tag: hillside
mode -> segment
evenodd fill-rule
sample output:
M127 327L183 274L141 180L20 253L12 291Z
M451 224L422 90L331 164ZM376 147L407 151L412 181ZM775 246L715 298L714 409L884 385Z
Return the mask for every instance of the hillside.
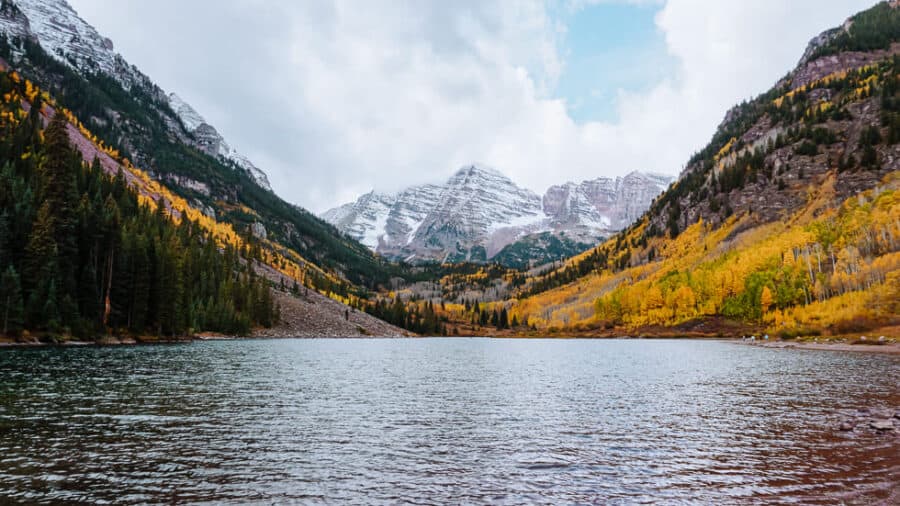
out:
M627 230L551 272L529 278L515 300L501 305L518 320L543 331L597 334L636 333L703 334L766 331L783 335L860 333L897 324L900 307L900 210L897 193L900 176L900 81L900 15L894 4L882 3L813 40L797 67L767 92L730 110L707 146L690 159L678 181L655 201L647 213Z
M8 165L0 190L0 268L4 277L2 335L17 337L30 333L49 339L90 339L99 335L175 337L208 331L242 335L271 326L277 335L402 335L406 332L351 309L347 304L364 307L369 287L375 287L401 268L384 262L316 217L281 200L269 190L265 174L229 146L205 120L188 105L168 98L145 76L112 51L112 43L102 38L65 3L27 1L0 4L0 55L3 84L2 161ZM38 226L46 200L42 148L27 139L43 140L46 126L57 120L69 146L64 178L74 177L79 183L67 191L65 201L52 206L43 222L61 221L51 215L57 207L92 205L92 216L80 216L53 240L45 243L47 263L65 268L34 271L26 248L37 233L57 225ZM103 225L103 240L95 239L92 230L112 212L105 202L109 184L83 186L92 180L113 182L120 228ZM178 281L165 292L155 284L167 264ZM78 256L61 245L78 242ZM192 247L202 250L202 263L192 251Z
M310 213L284 201L268 189L264 174L233 149L187 104L165 93L148 78L112 50L112 42L104 38L78 16L64 0L4 0L0 6L0 55L18 72L54 97L98 139L182 199L211 218L230 225L242 236L255 235L271 244L271 250L297 257L304 282L321 290L346 292L351 285L376 286L390 278L393 267ZM199 118L198 125L189 120L193 117ZM305 268L308 262L317 268ZM322 276L319 267L329 274Z
M429 184L410 187L396 194L367 193L354 202L323 212L322 217L342 231L388 259L412 263L435 262L497 262L511 268L525 268L567 258L586 250L605 238L627 226L640 216L671 181L669 177L635 172L616 178L602 177L579 183L566 183L550 187L543 196L521 187L505 175L493 169L473 165L460 168L444 184Z
M135 185L128 183L121 168L114 176L106 172L97 157L91 165L84 163L80 152L70 139L73 129L68 114L44 99L39 90L13 72L0 74L0 161L0 293L0 336L21 337L32 331L51 340L61 336L88 339L109 331L122 335L170 337L201 330L247 335L254 326L270 327L278 320L279 310L274 303L267 280L256 275L249 266L255 261L250 251L232 246L214 228L210 229L180 213L161 199L153 201Z

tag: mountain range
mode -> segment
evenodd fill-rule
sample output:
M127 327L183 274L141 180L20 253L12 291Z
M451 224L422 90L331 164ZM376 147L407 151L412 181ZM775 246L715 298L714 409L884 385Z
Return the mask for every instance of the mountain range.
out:
M89 167L82 169L103 184L89 189L100 207L114 182L122 219L146 221L146 212L160 213L181 229L181 242L168 260L161 254L160 235L135 239L151 243L145 257L133 255L133 242L126 244L126 236L140 230L113 227L123 236L100 247L90 238L70 234L94 261L82 280L75 268L65 271L76 278L52 296L47 287L64 283L56 276L40 280L42 290L27 282L20 288L26 304L25 328L53 340L60 336L121 333L105 325L122 322L116 311L134 311L130 296L112 294L101 319L92 308L72 307L71 298L84 293L146 293L131 274L119 276L136 264L143 269L157 269L167 260L183 270L180 288L171 286L171 294L202 294L228 285L192 280L187 252L196 250L195 240L214 241L226 265L241 265L235 286L273 289L282 309L281 328L271 330L282 335L326 334L404 333L364 313L372 311L364 301L368 294L407 272L387 262L304 209L284 201L271 191L265 174L230 145L189 103L163 90L115 51L113 44L82 19L65 0L1 0L0 7L0 82L5 88L2 144L17 154L16 173L0 176L0 266L9 282L28 270L23 245L40 229L36 212L43 204L41 175L33 154L43 156L42 130L59 114L66 117L69 146ZM178 314L163 325L157 305L146 314L150 328L167 335L192 331L245 328L250 324L271 324L280 318L261 318L268 304L231 290L209 300L178 301ZM77 204L85 179L79 176L76 188L69 188L71 205ZM48 327L45 323L62 305L65 316ZM19 141L24 134L34 137L33 152ZM46 307L34 309L29 299L47 300ZM98 273L97 258L105 258L109 264ZM349 303L365 311L348 315ZM7 225L10 219L18 225L10 234ZM132 331L145 328L130 321Z
M567 183L550 187L543 196L521 187L497 170L478 165L459 168L445 183L413 186L394 194L370 192L353 202L326 211L321 217L374 251L392 260L454 262L468 261L481 262L493 260L515 267L562 259L591 247L601 239L624 228L640 216L674 179L666 176L636 172L617 178L602 177L579 183ZM556 238L557 248L536 248L525 255L521 253L525 246L538 240L546 241L549 234Z

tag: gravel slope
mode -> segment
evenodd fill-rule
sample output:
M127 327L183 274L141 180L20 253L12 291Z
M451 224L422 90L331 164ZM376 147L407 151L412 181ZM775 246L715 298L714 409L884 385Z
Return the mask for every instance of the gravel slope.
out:
M311 290L306 294L296 297L290 294L275 290L273 294L281 309L281 322L273 328L254 331L254 337L386 337L403 337L413 336L409 332L391 325L385 322L326 297Z

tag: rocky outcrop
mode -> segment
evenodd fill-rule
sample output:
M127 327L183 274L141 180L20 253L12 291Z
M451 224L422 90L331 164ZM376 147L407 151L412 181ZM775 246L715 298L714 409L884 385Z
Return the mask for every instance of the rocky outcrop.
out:
M790 79L790 88L795 89L806 86L827 76L853 69L857 69L881 60L892 55L900 53L900 44L894 43L889 49L864 52L854 52L850 51L821 57L805 63L799 67L792 75Z
M564 237L565 244L592 245L600 238L627 226L647 209L654 198L672 182L670 177L635 172L620 178L599 178L594 180L553 186L542 197L518 185L494 169L473 165L459 169L445 184L415 186L393 195L370 192L352 203L327 211L322 218L375 251L389 258L410 261L488 261L511 244L547 232ZM534 247L516 248L516 263L528 262L520 256Z
M823 54L823 49L840 37L852 35L851 28L854 24L854 16L844 21L841 26L826 30L810 40L796 68L787 78L791 89L795 89L806 86L827 76L853 69L857 69L886 58L894 54L900 53L900 45L894 43L887 49L882 49L866 51L840 51L833 54ZM887 3L891 9L897 9L900 5L897 0L891 0ZM785 84L783 80L779 85Z
M251 233L255 238L265 241L267 238L267 231L264 225L258 221L253 223L250 227Z
M160 90L149 79L114 50L114 46L111 40L99 34L96 29L82 19L65 0L4 0L3 5L14 4L27 20L27 26L23 26L21 19L17 19L15 26L3 26L5 32L13 35L28 36L39 42L46 52L71 67L81 71L104 73L113 77L127 89L138 87L152 92L156 96L162 99Z
M181 176L174 174L167 174L161 177L166 181L174 184L183 188L195 191L205 196L210 196L210 190L208 185L202 182L191 179L187 177Z
M16 38L29 38L36 39L31 30L30 22L24 13L15 3L8 1L2 1L0 4L0 30L8 35L9 39Z
M584 229L596 231L610 232L625 228L643 214L656 196L663 192L672 181L670 177L646 173L632 172L624 177L612 178L599 178L578 184L572 183L550 187L543 198L544 211L557 231Z

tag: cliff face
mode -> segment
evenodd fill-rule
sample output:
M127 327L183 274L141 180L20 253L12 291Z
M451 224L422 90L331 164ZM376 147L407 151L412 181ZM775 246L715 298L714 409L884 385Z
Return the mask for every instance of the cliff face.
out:
M579 183L568 183L549 188L543 197L523 188L493 169L475 166L460 168L445 184L415 186L393 195L370 193L349 204L327 211L322 217L373 250L387 257L409 261L485 261L494 259L503 249L522 241L530 247L519 247L515 263L556 259L524 252L536 252L535 243L546 244L546 237L538 241L538 236L548 233L565 238L566 253L576 253L596 243L598 239L625 227L644 212L655 197L665 189L672 180L668 177L635 172L620 178L600 178Z

